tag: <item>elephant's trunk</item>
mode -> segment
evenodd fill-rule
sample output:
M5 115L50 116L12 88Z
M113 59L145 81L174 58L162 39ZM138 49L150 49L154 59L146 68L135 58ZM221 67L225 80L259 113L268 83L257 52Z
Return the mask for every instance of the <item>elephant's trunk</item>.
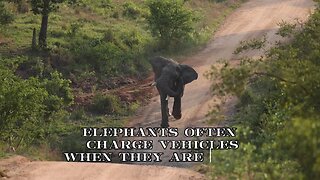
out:
M164 83L161 79L158 79L156 83L156 86L160 93L161 92L162 92L166 94L171 97L176 97L180 95L180 92L178 91L176 92L170 88L170 84L168 82Z

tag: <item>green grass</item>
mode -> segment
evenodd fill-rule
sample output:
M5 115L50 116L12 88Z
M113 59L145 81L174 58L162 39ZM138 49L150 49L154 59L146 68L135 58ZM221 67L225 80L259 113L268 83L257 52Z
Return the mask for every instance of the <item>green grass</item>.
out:
M7 145L4 143L0 141L0 159L2 159L10 157L10 156L13 154L7 151L8 149Z

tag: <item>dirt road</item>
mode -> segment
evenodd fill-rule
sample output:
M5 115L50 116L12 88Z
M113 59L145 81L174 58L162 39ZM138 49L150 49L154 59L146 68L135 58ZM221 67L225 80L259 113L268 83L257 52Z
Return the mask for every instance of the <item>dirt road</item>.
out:
M313 6L312 0L251 0L238 9L230 16L226 20L224 24L215 35L214 40L210 42L204 50L197 54L186 59L184 63L193 66L199 74L199 79L186 86L184 97L182 100L182 111L183 115L182 119L175 121L170 121L170 125L181 129L186 127L201 126L206 126L206 114L214 102L210 92L210 82L202 75L211 68L209 67L218 60L223 59L239 59L232 53L241 41L266 35L268 41L273 42L280 38L274 34L278 28L276 24L282 20L292 22L297 18L302 21L306 19ZM99 179L103 180L108 179L172 179L204 179L204 176L200 174L187 169L170 167L138 165L110 164L78 163L52 162L30 162L19 157L18 159L9 160L0 162L0 166L11 179L37 179L41 180L50 179ZM141 126L145 127L150 126L159 126L161 118L159 97L154 97L148 106L143 108L139 115L131 121L130 126L136 127ZM171 166L184 166L187 164L181 164L177 163L173 164L167 163L165 159L162 165ZM245 54L249 56L255 56L260 55L255 51ZM153 150L160 150L159 146ZM170 156L166 154L166 159Z

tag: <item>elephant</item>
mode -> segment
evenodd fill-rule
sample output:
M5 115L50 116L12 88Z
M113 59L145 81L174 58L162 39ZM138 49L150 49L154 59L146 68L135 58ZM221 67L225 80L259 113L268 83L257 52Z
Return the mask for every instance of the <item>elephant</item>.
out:
M189 83L190 83L198 78L197 72L190 66L177 63L176 61L159 56L158 56L151 59L150 61L154 74L154 81L153 85L155 85L158 91L160 96L161 106L161 112L162 118L161 127L165 128L169 127L168 118L169 114L168 101L168 97L174 97L174 102L172 112L172 114L175 119L179 119L182 117L181 110L181 99L184 93L184 86Z

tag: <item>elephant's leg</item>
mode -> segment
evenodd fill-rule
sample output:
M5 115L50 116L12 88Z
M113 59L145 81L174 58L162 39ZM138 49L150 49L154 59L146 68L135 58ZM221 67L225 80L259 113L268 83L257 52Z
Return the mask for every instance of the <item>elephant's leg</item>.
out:
M168 118L168 101L166 100L167 96L166 95L164 96L165 95L160 95L161 105L161 112L162 118L161 127L165 128L169 127Z
M173 117L176 119L180 119L182 117L181 110L181 97L175 97L174 100L173 108L172 113Z

